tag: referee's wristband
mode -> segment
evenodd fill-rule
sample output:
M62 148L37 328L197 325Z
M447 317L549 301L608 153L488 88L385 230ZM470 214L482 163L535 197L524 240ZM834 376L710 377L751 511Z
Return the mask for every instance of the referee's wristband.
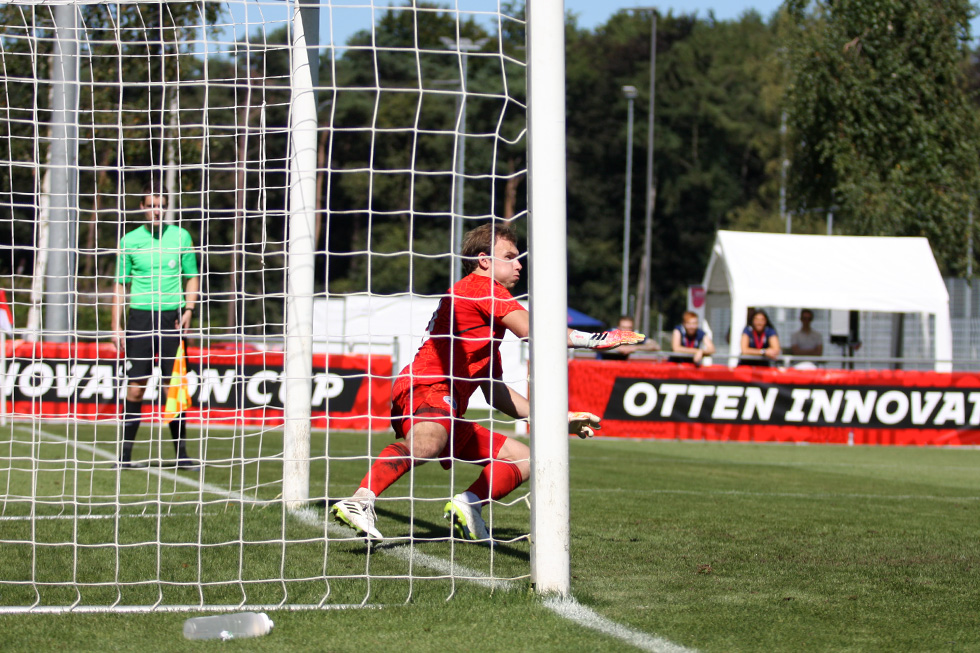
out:
M184 312L189 311L193 314L192 315L196 312L195 309L195 307L184 307L183 310Z

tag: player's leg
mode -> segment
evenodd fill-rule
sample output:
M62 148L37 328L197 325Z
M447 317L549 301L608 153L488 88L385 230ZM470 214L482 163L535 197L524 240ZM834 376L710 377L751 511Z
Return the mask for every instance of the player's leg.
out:
M133 467L132 453L142 419L142 404L147 382L152 369L153 355L153 346L151 334L152 324L152 317L149 311L131 310L129 315L125 345L127 387L121 418L123 427L123 440L119 466L125 468Z
M490 534L482 515L482 506L492 499L497 500L504 497L529 478L530 469L529 458L530 451L526 444L491 431L479 425L466 422L458 425L457 429L461 437L457 437L460 447L454 454L457 459L483 465L483 469L478 477L467 490L454 496L444 507L444 517L452 520L456 531L464 539L481 541L490 539ZM469 430L467 436L462 435Z
M442 397L449 389L442 387L434 388L422 386L410 388L405 377L400 377L393 389L392 416L392 427L400 439L384 448L363 479L358 489L351 498L339 501L330 509L335 519L372 539L383 539L375 525L374 503L378 495L389 487L415 466L437 457L447 447L450 427L453 417Z
M123 427L123 438L122 449L119 462L119 468L132 468L138 466L132 463L132 453L141 423L142 415L142 401L146 387L146 379L130 379L126 389L126 395L124 403L122 419Z

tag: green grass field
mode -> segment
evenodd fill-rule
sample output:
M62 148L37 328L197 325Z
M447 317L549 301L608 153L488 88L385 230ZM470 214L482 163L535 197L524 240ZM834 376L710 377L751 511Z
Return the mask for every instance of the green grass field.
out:
M629 650L628 643L558 616L529 590L528 508L523 501L493 508L494 534L509 541L492 549L452 541L441 513L445 495L469 484L477 468L460 466L457 480L434 463L420 468L414 478L415 503L399 498L379 503L379 528L391 541L371 550L324 522L322 504L298 519L277 508L278 433L242 437L216 431L209 436L204 476L160 466L118 473L110 469L115 427L46 425L40 437L21 424L0 436L0 480L0 605L119 602L124 605L143 603L238 603L244 592L266 604L287 600L335 607L364 603L380 608L275 611L276 628L267 637L233 642L186 642L180 632L186 613L103 615L0 615L3 651L212 650L287 651L438 650ZM765 445L574 439L571 443L572 591L580 604L628 629L701 651L980 651L980 450ZM368 443L363 435L314 433L312 496L348 494L364 472ZM483 583L445 578L449 565L465 575L505 579L492 590ZM62 460L68 450L77 451L79 472L66 472ZM37 474L26 474L28 454L46 460ZM36 520L23 519L29 494L37 496ZM228 495L244 485L248 499L273 502L244 504ZM262 465L243 462L242 450L263 453ZM394 498L408 495L410 486L405 479L389 491ZM391 440L385 434L371 438L374 452ZM76 522L56 517L77 513L87 517ZM64 584L74 578L84 584L80 591ZM34 576L41 585L14 584ZM73 505L62 500L68 493L79 498ZM284 528L291 543L277 542ZM165 437L164 458L173 452Z

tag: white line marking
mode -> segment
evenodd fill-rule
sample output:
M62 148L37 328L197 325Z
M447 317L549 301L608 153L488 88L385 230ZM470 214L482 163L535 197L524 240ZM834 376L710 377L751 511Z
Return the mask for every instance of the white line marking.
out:
M584 627L592 629L620 640L639 649L653 653L695 653L696 649L690 649L672 642L661 637L632 629L610 620L596 613L589 608L580 604L574 598L561 598L549 597L544 600L543 605L559 616L574 622Z
M207 483L157 468L148 467L131 470L121 470L120 474L133 474L144 470L168 480L229 499L252 505L267 505L274 502L254 499L247 497L241 492L232 492L218 486ZM96 446L87 443L75 441L70 439L38 428L36 433L58 442L68 444L76 448L109 460L115 460L114 454L105 451Z
M423 553L407 544L381 545L374 546L374 552L392 556L413 564L430 569L445 576L469 581L489 588L510 591L517 589L517 583L512 580L492 577L480 571ZM305 508L289 513L305 524L320 529L326 528L328 533L348 538L356 537L356 531L341 525L325 521L325 517L315 509Z
M635 630L601 616L572 598L545 598L543 605L560 617L617 639L642 650L654 653L696 653L694 649L689 649L658 636ZM491 589L510 591L518 588L518 583L511 580L494 578L479 571L423 553L408 545L381 546L376 546L374 550L461 580L472 582ZM317 511L309 508L289 512L304 524L349 537L356 533L351 529L330 523ZM228 491L221 488L161 470L149 470L166 478L229 498L252 503L270 503L245 499L241 493ZM111 460L115 457L94 446L74 441L39 429L40 434Z

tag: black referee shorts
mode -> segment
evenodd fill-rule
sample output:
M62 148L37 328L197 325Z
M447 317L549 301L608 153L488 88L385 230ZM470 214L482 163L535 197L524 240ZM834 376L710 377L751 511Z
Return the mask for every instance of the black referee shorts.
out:
M127 376L130 381L150 379L154 363L159 358L162 377L165 382L172 373L175 357L181 338L179 330L175 328L175 323L180 314L180 310L152 311L130 309L128 318L126 334L125 351L127 363Z

